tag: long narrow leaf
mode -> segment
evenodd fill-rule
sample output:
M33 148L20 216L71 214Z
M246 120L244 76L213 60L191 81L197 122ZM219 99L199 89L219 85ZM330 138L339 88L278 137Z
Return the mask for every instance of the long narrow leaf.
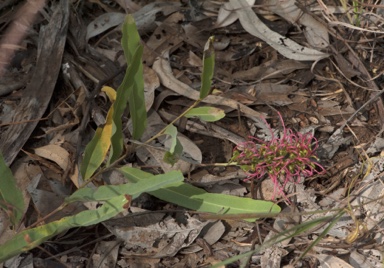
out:
M179 171L171 171L166 174L162 174L153 176L149 179L140 181L140 183L130 183L119 185L111 185L101 186L94 190L90 188L83 188L78 190L70 196L65 199L65 202L68 203L78 201L103 201L108 200L118 195L128 194L132 196L133 199L137 197L142 193L155 190L159 188L164 187L170 184L183 181L184 178L182 173Z
M185 117L189 118L196 117L203 121L210 122L214 122L219 120L225 117L225 113L224 110L217 108L207 106L209 107L200 107L191 109L188 113L185 114Z
M168 135L170 139L171 144L170 145L169 151L172 155L175 151L175 148L177 144L177 129L174 125L170 124L171 125L168 125L164 132L164 134Z
M102 206L95 210L84 211L79 213L74 216L65 217L57 221L52 222L45 225L23 231L19 233L5 243L0 246L0 263L16 255L34 248L53 236L58 234L63 231L67 230L74 227L93 225L111 218L124 210L124 206L127 202L126 196L119 196L110 200Z
M128 195L134 198L144 192L151 191L175 182L182 181L184 178L181 172L175 171L166 175L153 176L147 180L136 183L131 183L121 186L121 190L118 186L103 186L94 192L92 189L80 189L67 199L67 203L75 201L98 201L107 200L102 206L94 210L83 211L73 216L65 217L57 221L52 222L45 225L23 231L19 233L2 245L0 245L0 263L20 253L34 248L53 236L71 228L93 225L109 219L126 209Z
M84 158L80 168L81 173L84 180L87 181L94 173L100 166L104 160L106 156L111 144L111 140L113 124L112 120L113 120L114 109L113 105L108 112L105 125L101 128L98 128L93 138L86 147L85 152Z
M10 218L10 222L15 226L19 223L23 215L25 205L24 204L23 196L21 190L17 187L16 182L12 174L11 170L7 167L2 154L0 152L0 172L1 176L0 183L0 207L8 214Z
M167 202L171 202L184 207L195 210L205 212L225 214L261 213L276 213L280 212L280 207L269 201L256 200L221 194L209 193L201 189L185 183L179 182L180 183L175 183L154 191L148 192L152 195ZM126 167L122 167L120 170L126 178L133 182L137 182L149 178L153 175L134 168ZM256 219L245 219L253 222Z
M204 49L203 62L203 70L201 78L201 80L200 99L203 99L210 94L211 90L212 80L214 72L215 60L215 54L213 46L214 38L215 37L210 37L206 44Z
M123 25L123 30L122 45L126 59L128 65L133 64L138 64L137 72L134 73L134 82L132 86L127 88L129 95L128 99L131 118L133 127L133 131L132 135L134 139L139 139L143 133L145 129L146 125L146 115L144 91L144 80L143 75L142 54L143 46L142 46L140 38L134 19L132 15L127 15L125 22ZM138 49L142 49L140 55L135 55ZM139 56L141 57L134 57Z
M133 138L138 139L143 133L146 126L147 117L145 107L144 90L143 67L141 59L143 51L143 47L140 42L140 38L132 16L128 15L123 25L123 30L122 45L127 63L127 69L122 83L117 90L116 102L114 103L115 113L113 121L113 129L112 144L109 162L107 163L112 163L120 157L123 150L123 143L122 124L121 119L127 106L128 102L133 126Z
M172 125L168 125L164 132L164 134L168 135L170 140L170 142L169 151L165 153L163 160L167 163L173 165L178 161L180 156L181 156L183 149L183 147L177 137L178 131L177 133L177 129L174 125L170 124Z

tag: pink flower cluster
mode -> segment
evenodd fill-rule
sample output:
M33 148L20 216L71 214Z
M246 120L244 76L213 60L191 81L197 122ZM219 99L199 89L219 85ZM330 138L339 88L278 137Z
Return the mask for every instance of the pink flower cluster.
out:
M325 172L325 168L312 160L317 160L315 153L318 146L317 139L310 133L303 134L299 133L295 133L290 129L286 129L282 118L279 112L279 116L283 126L283 133L280 138L275 137L270 127L272 138L270 141L263 141L251 136L249 141L239 144L235 149L232 160L238 164L242 169L248 173L248 179L259 179L263 177L267 174L274 184L274 194L279 193L285 196L284 189L288 182L299 183L301 177L307 177Z

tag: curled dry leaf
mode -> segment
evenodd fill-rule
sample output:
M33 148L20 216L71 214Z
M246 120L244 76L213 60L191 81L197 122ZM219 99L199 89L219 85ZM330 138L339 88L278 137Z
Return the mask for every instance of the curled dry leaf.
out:
M144 91L145 99L146 111L148 112L149 110L152 106L154 102L155 93L155 89L159 87L160 86L160 82L158 77L156 73L150 68L145 65L143 65L144 79Z
M169 3L163 2L165 3L152 3L145 6L133 14L137 27L140 32L147 32L148 28L152 28L156 27L155 21L158 14L161 13L166 16L180 9L180 4L175 2ZM122 24L126 15L125 13L109 12L110 13L105 13L98 17L89 24L87 28L86 39L87 43L90 38L97 36L111 28Z
M214 27L217 28L225 27L232 24L233 23L238 19L238 14L232 10L231 11L231 7L230 3L225 3L220 7L216 23L215 23ZM255 0L246 0L250 6L253 6L255 4Z
M52 144L50 144L45 146L34 149L35 154L46 159L50 160L54 162L58 165L65 171L68 169L69 165L69 154L65 149L58 145Z
M239 135L215 124L210 124L209 129L207 129L207 124L200 121L192 120L187 120L186 129L191 132L196 133L207 136L212 137L218 138L223 140L227 140L237 145L238 144L245 141L245 139ZM160 116L170 122L176 118L176 116L162 109L158 111ZM232 157L232 149L231 147L229 157L226 158L229 159ZM179 126L179 122L175 122L175 126Z
M315 257L319 260L320 264L319 267L339 268L341 267L346 268L351 268L353 267L343 260L337 257L331 255L323 254L317 254L313 256Z
M181 95L191 99L195 100L199 99L199 91L195 90L186 84L176 79L172 72L169 60L169 51L165 50L162 55L162 57L157 58L153 65L153 69L158 75L161 83L166 87L176 92ZM238 102L231 99L226 98L219 96L214 96L210 95L204 98L203 102L212 104L221 105L227 106L235 110L238 109L242 112L248 117L257 122L263 122L259 119L265 115L254 110Z
M300 8L295 4L296 0L287 0L283 1L279 0L270 0L266 1L264 0L264 8L278 15L293 24L297 24L305 26L303 30L304 34L310 45L314 47L323 48L327 47L329 44L329 37L327 28L321 23L315 19L310 15L302 12Z
M241 24L246 31L251 34L263 40L280 53L287 58L296 60L301 61L315 61L329 56L329 54L323 53L319 51L309 48L302 46L288 38L270 30L257 16L254 12L249 4L244 0L230 0L230 3L233 10L235 10L238 15Z
M111 28L121 24L123 22L126 15L126 14L123 13L111 12L110 13L106 13L101 15L94 20L87 26L86 41L88 42L89 39L98 35L106 31Z

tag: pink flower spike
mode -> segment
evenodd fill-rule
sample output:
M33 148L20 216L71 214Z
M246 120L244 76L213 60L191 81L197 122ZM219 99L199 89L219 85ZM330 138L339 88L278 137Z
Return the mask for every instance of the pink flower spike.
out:
M273 132L269 124L265 121L271 133L272 138L269 142L253 137L249 137L249 140L236 146L232 160L244 169L249 174L246 180L261 179L267 174L274 184L274 194L279 193L284 194L284 188L288 182L299 183L302 177L308 177L317 174L325 173L325 168L318 163L311 161L317 159L315 152L318 147L318 141L311 133L295 133L290 129L285 126L282 116L278 113L283 129L283 133L281 137L276 137Z

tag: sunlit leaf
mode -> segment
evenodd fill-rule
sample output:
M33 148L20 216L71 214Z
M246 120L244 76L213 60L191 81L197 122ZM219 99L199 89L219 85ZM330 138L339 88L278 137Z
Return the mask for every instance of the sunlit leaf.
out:
M203 121L210 122L214 122L219 120L225 117L225 113L224 110L218 108L212 107L197 107L199 108L194 108L189 111L188 112L185 116L185 117L189 118L196 117Z
M258 200L221 194L209 193L204 190L183 182L178 182L148 193L162 200L169 202L191 209L203 212L217 213L222 214L233 214L256 213L276 213L280 212L280 207L271 202L262 200ZM151 174L134 168L126 167L122 167L120 170L126 178L133 182L137 182L151 177ZM245 220L253 221L256 219L246 219Z
M161 175L153 176L147 180L144 180L137 183L131 183L118 186L102 186L95 190L88 188L83 188L79 190L66 199L67 203L77 201L107 201L101 206L94 210L83 211L75 215L66 217L56 221L40 226L22 231L0 246L0 263L14 256L26 251L31 250L50 238L58 234L71 228L89 226L105 221L115 216L119 213L127 209L129 205L129 199L137 197L142 193L160 188L172 183L182 181L184 178L181 172L174 171L169 173Z
M149 180L143 180L138 183L128 183L120 185L110 185L100 186L96 189L87 188L83 188L79 189L70 196L65 199L65 203L69 203L77 201L105 201L115 197L119 195L127 194L131 195L133 199L137 197L143 192L146 192L158 189L172 183L183 181L184 178L182 173L179 171L171 171L165 174L154 175L153 174Z

